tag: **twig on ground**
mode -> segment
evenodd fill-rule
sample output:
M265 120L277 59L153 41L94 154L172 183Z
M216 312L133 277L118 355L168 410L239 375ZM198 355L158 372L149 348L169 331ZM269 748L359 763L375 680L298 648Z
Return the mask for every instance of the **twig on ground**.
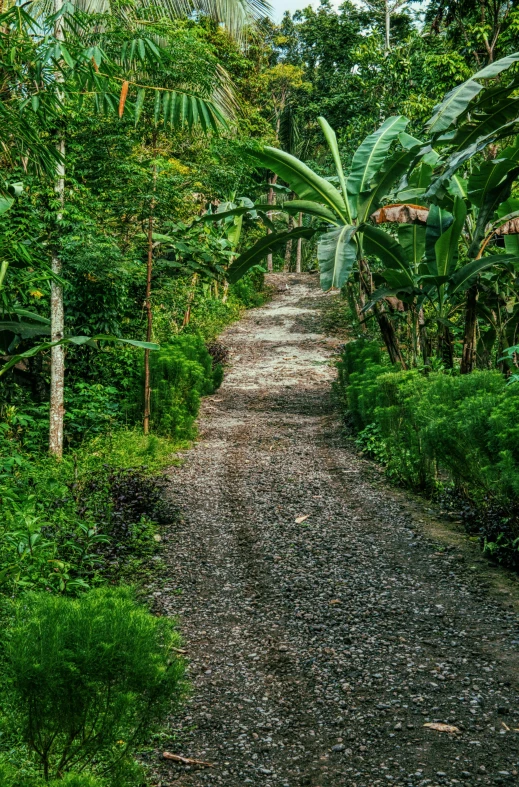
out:
M205 767L210 768L215 767L213 764L199 760L185 757L178 755L165 751L163 754L163 758L186 765L197 765L201 767Z

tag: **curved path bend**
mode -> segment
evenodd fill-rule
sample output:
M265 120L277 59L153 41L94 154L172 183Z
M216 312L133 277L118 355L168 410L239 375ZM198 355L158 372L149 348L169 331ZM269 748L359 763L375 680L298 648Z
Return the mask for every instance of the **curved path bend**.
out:
M332 401L333 356L339 342L320 333L320 321L333 296L320 293L315 276L272 277L279 289L270 304L249 312L221 338L231 351L231 367L220 390L202 404L199 442L170 473L170 494L182 515L164 536L167 574L155 587L155 602L162 613L180 617L194 690L181 715L171 719L171 737L161 744L163 749L212 763L213 769L159 761L156 784L184 787L341 787L479 785L519 783L519 635L515 589L505 577L499 586L463 536L435 531L428 505L388 486L380 470L353 452ZM423 725L437 722L456 726L460 732L440 732Z

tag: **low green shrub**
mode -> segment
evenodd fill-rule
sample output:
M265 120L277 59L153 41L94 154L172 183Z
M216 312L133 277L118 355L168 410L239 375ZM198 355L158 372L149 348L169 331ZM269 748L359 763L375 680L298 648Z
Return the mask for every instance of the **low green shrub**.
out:
M18 605L16 620L8 633L6 652L7 668L11 679L5 704L46 780L67 772L89 768L97 775L109 773L130 756L135 746L149 735L154 726L181 697L185 689L183 663L175 653L181 641L170 619L154 617L134 600L132 589L121 587L115 589L96 589L76 599L40 593L25 595ZM77 787L71 775L71 787Z
M103 434L83 444L74 455L67 452L60 463L47 456L35 461L21 454L20 463L0 474L0 503L3 515L0 524L0 592L11 595L27 589L77 594L106 580L129 575L139 570L156 550L156 525L172 520L176 514L166 504L157 473L163 467L177 461L174 454L184 444L157 435L145 436L137 431L124 430L113 433L111 441Z
M402 484L431 493L450 484L459 496L488 512L488 517L475 517L487 554L519 566L519 521L513 512L519 506L519 429L516 415L519 404L519 385L507 385L503 375L496 371L479 371L463 376L442 372L428 372L418 369L403 371L391 366L377 343L360 340L345 345L339 364L338 388L339 396L357 432L359 446L384 463L390 476Z
M161 346L160 350L150 354L151 408L151 423L153 431L171 436L177 439L188 439L194 436L193 424L198 414L201 396L213 393L222 378L220 368L213 369L213 361L202 338L198 335L180 334Z
M106 780L102 780L90 774L69 773L62 778L55 780L46 781L40 776L31 775L7 765L0 764L0 784L4 787L108 787Z

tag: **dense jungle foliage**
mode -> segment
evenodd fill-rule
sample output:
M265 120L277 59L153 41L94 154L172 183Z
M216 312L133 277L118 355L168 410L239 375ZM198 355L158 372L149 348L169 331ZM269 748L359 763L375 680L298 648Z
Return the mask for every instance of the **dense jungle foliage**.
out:
M263 0L245 2L45 3L35 0L20 6L5 0L0 6L0 499L3 514L0 547L0 607L3 625L0 653L0 782L7 787L128 787L146 784L147 774L134 755L154 734L187 690L176 627L149 613L137 598L151 566L160 567L160 527L176 516L163 501L159 474L193 438L200 399L221 384L227 350L215 340L224 327L267 297L264 271L318 271L323 289L340 289L336 317L358 341L347 344L340 365L339 389L362 448L384 463L394 479L438 496L463 515L489 555L517 568L519 549L519 477L514 406L517 395L519 220L519 11L511 0L434 0L418 5L378 0L305 8L274 23Z

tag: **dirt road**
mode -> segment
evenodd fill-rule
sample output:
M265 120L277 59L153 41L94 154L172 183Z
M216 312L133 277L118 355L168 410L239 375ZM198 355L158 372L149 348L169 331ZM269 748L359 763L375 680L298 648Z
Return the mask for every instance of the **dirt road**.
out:
M167 576L157 580L155 599L163 613L180 617L193 683L192 698L172 724L175 733L161 745L164 749L213 763L211 770L160 762L158 773L162 786L222 787L348 787L505 784L518 782L519 760L519 628L512 595L505 589L500 600L489 592L484 569L463 546L444 547L426 524L428 503L419 504L387 484L380 470L354 453L332 401L331 385L335 372L330 362L338 342L320 334L320 315L332 296L320 294L315 276L278 277L279 294L266 306L250 312L221 338L231 349L232 366L221 389L203 403L199 441L170 476L171 495L183 517L166 535ZM460 732L441 732L423 725L436 722L456 726Z

